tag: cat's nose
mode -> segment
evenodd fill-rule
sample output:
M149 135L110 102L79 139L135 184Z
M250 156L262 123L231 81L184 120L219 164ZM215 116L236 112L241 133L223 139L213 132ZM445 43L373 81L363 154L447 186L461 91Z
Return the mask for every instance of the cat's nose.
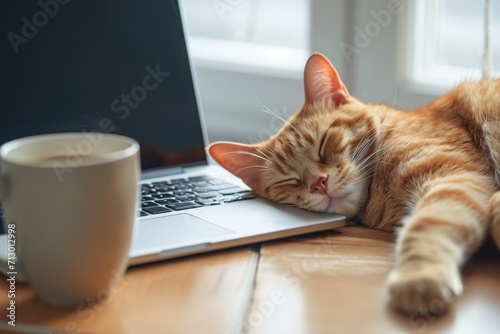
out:
M317 191L322 194L327 194L327 188L326 183L327 177L325 176L320 176L316 181L310 184L310 191L313 192Z

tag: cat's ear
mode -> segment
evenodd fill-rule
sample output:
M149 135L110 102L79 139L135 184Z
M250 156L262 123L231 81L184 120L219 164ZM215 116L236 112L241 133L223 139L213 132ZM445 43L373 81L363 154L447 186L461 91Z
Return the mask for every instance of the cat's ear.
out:
M310 103L313 102L326 99L332 99L337 106L346 102L349 95L348 90L342 82L336 70L327 58L323 55L319 53L314 53L308 60L305 67L304 76L304 81L306 101Z
M256 146L242 144L229 142L217 142L208 146L207 150L214 160L224 168L244 181L250 188L254 189L258 185L260 167L263 165L264 160L258 157L260 156Z

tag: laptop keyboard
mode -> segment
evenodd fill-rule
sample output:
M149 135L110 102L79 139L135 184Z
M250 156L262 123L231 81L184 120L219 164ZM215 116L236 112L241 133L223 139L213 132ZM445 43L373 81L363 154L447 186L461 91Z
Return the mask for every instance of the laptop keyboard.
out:
M198 176L194 177L177 179L141 184L141 207L139 211L139 216L146 216L207 206L216 205L253 198L256 196L246 189L219 179L208 176Z

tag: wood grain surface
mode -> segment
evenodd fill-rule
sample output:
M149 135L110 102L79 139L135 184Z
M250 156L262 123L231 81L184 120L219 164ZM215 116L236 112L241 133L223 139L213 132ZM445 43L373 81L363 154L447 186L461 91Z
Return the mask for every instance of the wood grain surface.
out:
M465 290L450 310L440 317L398 313L390 306L384 281L393 261L392 251L394 235L354 225L327 232L265 243L131 268L103 302L75 308L60 308L47 305L37 297L29 285L16 285L16 328L8 327L4 314L0 321L0 332L63 333L328 333L497 333L500 327L500 253L491 245L485 247L470 259L463 271ZM0 307L6 315L8 283L2 278L1 283Z

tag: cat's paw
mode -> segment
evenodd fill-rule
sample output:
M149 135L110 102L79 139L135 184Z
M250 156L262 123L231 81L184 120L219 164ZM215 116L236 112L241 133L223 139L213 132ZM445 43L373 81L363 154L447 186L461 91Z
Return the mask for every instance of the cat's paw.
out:
M392 303L399 309L405 312L411 313L428 314L440 314L444 312L452 301L462 292L463 288L458 268L452 269L447 266L431 263L424 266L397 268L392 270L387 280L389 291L392 299Z

